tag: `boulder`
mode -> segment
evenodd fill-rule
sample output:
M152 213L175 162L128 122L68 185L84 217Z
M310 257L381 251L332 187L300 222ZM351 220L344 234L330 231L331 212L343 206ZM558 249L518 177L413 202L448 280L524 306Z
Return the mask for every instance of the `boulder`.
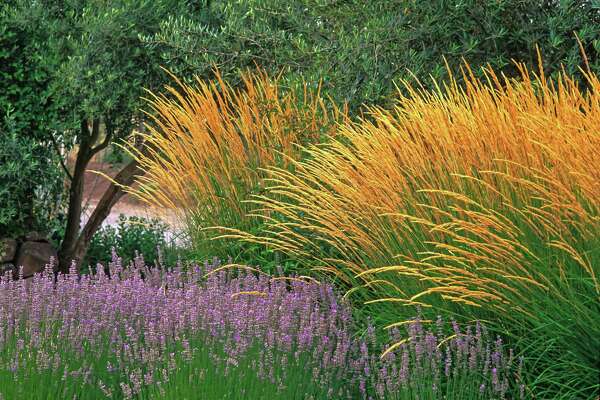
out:
M42 272L45 268L46 264L49 264L52 257L56 260L58 256L57 251L53 248L51 244L42 242L25 242L20 247L15 264L18 272L19 267L23 266L23 276L28 277L38 272Z
M48 243L48 241L46 237L40 233L36 231L30 231L32 232L28 232L25 236L25 241L28 242L41 242Z
M7 239L0 239L0 264L10 262L14 260L16 254L17 248L17 241L13 239Z
M1 276L11 271L13 272L13 277L14 277L16 273L16 269L14 265L11 263L3 263L5 264L0 264L0 276Z

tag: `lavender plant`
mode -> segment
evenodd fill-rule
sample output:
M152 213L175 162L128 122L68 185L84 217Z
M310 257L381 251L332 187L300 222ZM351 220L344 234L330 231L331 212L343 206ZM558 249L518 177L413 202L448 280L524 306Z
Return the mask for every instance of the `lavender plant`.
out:
M166 270L146 266L140 256L125 269L114 254L106 275L103 267L89 275L77 275L75 268L55 280L51 267L29 280L0 277L0 398L5 399L227 399L273 398L292 399L359 398L424 399L445 398L450 399L517 398L518 386L513 378L515 367L513 353L505 354L501 341L491 343L481 326L461 332L456 324L454 337L444 340L443 323L439 319L436 333L424 330L423 321L417 319L406 325L408 337L402 344L394 346L381 358L383 348L377 343L372 326L364 339L356 336L351 310L335 293L332 286L294 277L272 277L244 267L234 270L215 261L183 270L180 266ZM392 329L392 339L398 340L398 330Z
M516 358L512 349L506 350L501 337L491 341L491 335L484 326L477 322L475 326L468 326L463 331L455 321L451 321L451 335L447 335L447 327L440 315L436 321L423 320L419 317L405 324L406 330L403 340L397 326L391 326L390 338L394 344L387 348L380 359L373 356L368 356L366 344L362 344L363 357L373 372L365 371L359 379L361 388L366 387L366 382L374 390L376 398L383 399L516 399L525 397L525 385L521 380L523 364L523 357ZM373 329L369 328L366 343L376 343ZM433 327L425 330L424 323L431 323Z

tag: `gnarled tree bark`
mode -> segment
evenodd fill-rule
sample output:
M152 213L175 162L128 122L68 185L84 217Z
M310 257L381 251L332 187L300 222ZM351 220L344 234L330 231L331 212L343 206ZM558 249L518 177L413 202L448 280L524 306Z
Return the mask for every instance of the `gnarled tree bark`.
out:
M93 120L91 133L87 121L83 121L81 125L82 140L80 144L70 186L68 211L66 231L58 253L58 272L67 273L73 261L79 266L86 254L93 236L110 213L111 209L125 193L122 186L128 186L134 183L136 177L144 172L135 158L125 166L113 179L83 228L81 229L81 219L84 183L84 176L88 165L93 156L108 146L113 137L113 132L109 129L104 140L99 144L95 145L99 137L100 120ZM146 154L147 150L143 144L138 144L138 149L142 154Z

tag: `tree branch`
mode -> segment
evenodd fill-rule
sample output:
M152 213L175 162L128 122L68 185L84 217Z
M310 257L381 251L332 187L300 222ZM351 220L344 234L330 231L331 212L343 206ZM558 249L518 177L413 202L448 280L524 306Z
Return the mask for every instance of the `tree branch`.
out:
M58 154L60 163L62 167L70 181L74 180L72 175L68 169L65 163L57 142L52 134L50 134L51 141L55 150Z
M91 138L91 134L89 129L89 125L87 119L82 119L80 125L80 131L82 135L82 142L87 141Z
M76 260L75 261L80 264L87 252L88 248L93 236L98 229L109 214L112 208L126 193L122 186L130 186L134 183L136 178L145 171L141 168L137 159L133 159L112 179L109 186L97 204L95 208L78 237L69 258ZM141 146L140 151L143 156L149 154L149 147L145 146Z
M90 148L95 145L97 140L98 140L100 133L100 119L96 118L94 118L92 124L92 130L90 144Z
M91 148L89 126L86 120L82 120L80 125L81 127L81 138L73 172L73 178L69 190L69 202L68 207L67 222L62 242L58 252L59 260L59 269L63 272L67 272L71 261L71 256L76 244L80 227L82 208L82 200L84 188L85 176L85 171L91 158L90 152Z
M99 144L91 149L91 152L92 156L96 154L106 148L110 143L113 139L114 135L114 128L110 122L111 121L106 120L105 122L106 126L106 134L104 140Z

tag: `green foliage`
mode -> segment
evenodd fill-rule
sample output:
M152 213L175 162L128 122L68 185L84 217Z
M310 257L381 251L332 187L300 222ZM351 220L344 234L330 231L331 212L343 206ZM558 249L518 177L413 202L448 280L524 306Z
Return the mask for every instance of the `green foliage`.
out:
M139 36L152 34L156 32L160 23L169 16L182 14L190 15L191 7L187 1L175 0L121 0L108 2L72 0L45 0L41 1L23 0L14 0L4 6L4 42L9 41L3 48L2 56L16 60L5 67L13 74L6 76L5 84L12 95L7 101L13 103L18 114L38 111L43 123L37 124L47 130L53 129L58 131L57 136L71 135L75 143L80 140L78 128L81 120L101 118L109 131L114 131L122 137L129 135L136 118L140 116L141 97L145 88L156 89L160 88L166 77L158 60L158 54L140 42ZM61 101L55 108L62 112L52 112L46 109L46 102ZM19 63L25 57L30 61L22 68ZM41 104L37 110L30 108L34 104Z
M3 121L7 131L0 133L0 236L18 237L32 230L42 232L51 237L55 234L59 234L62 227L63 214L62 199L63 185L61 171L57 168L56 157L55 153L30 137L18 135L14 127L15 119L11 113L7 113L7 120Z
M459 71L463 57L475 68L489 64L496 70L512 77L520 75L512 60L516 60L535 67L538 63L537 45L541 51L544 72L548 75L557 75L563 65L566 72L585 82L578 68L586 66L576 37L580 39L591 69L596 72L600 70L600 31L596 28L600 22L600 6L594 1L569 0L563 1L548 0L532 1L510 0L472 0L454 1L436 0L428 3L408 1L398 29L407 32L405 44L411 51L409 68L418 73L419 78L424 79L430 74L437 79L446 78L447 73L441 57L446 57L452 71ZM476 75L482 76L480 71L475 71Z
M58 60L55 54L49 51L46 34L40 23L30 24L23 18L30 13L29 18L41 18L33 8L26 9L19 6L21 0L13 0L0 5L0 124L1 130L6 130L8 121L10 121L11 129L21 135L35 138L47 144L53 128L58 128L50 123L58 118L64 99L54 93L49 83L53 80L53 71L58 67Z
M398 80L412 77L408 69L427 86L431 87L430 75L439 80L446 76L445 56L453 72L458 72L463 56L476 70L489 63L497 70L513 76L516 72L511 60L515 59L535 65L537 61L536 44L540 47L546 73L554 74L561 70L561 62L567 71L580 77L578 69L583 63L575 34L581 39L592 70L598 71L600 66L600 7L593 1L454 0L435 0L426 2L410 0L363 1L309 0L239 0L234 2L216 2L194 21L184 16L163 21L157 35L143 37L145 41L161 51L162 62L181 76L181 71L191 71L201 76L209 76L214 64L229 80L236 80L240 69L253 67L257 64L271 72L284 72L282 83L297 88L303 79L316 85L322 79L324 91L339 102L347 101L353 111L363 103L383 104L388 101Z
M123 164L131 160L131 157L126 153L119 147L113 144L103 155L102 160L112 166L118 166Z
M91 242L84 265L95 266L98 262L105 266L111 261L111 250L114 248L123 261L124 265L129 264L134 258L136 252L143 255L146 261L151 265L159 261L159 248L162 256L166 249L169 253L169 259L178 257L170 250L174 250L168 245L165 235L168 229L167 225L157 219L147 219L140 217L127 217L120 215L116 227L109 225L103 227L96 233ZM168 260L172 265L174 260Z
M53 96L48 85L49 71L54 63L54 58L43 58L44 46L38 41L43 35L38 26L22 24L13 6L16 2L6 2L0 8L0 236L18 236L30 230L36 230L55 238L59 236L63 228L62 218L64 194L63 179L56 149L59 145L55 141L48 121L56 117L61 99Z

